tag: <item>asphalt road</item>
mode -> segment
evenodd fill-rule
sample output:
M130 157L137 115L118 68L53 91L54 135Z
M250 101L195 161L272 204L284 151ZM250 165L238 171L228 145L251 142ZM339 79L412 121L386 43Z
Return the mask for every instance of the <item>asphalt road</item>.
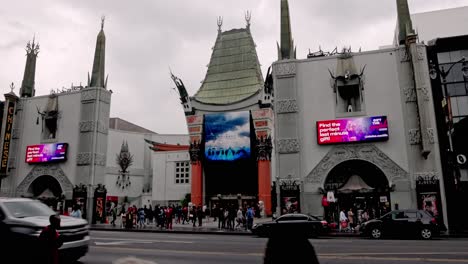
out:
M89 254L81 259L82 264L109 264L118 259L131 256L151 261L158 264L175 263L201 263L205 264L214 263L261 263L267 239L248 236L183 234L143 233L96 231L92 234L92 242ZM410 240L375 240L356 238L324 238L310 240L319 256L320 263L357 263L363 264L372 263L380 263L385 264L392 263L405 264L436 263L468 263L468 239L438 239L430 241Z

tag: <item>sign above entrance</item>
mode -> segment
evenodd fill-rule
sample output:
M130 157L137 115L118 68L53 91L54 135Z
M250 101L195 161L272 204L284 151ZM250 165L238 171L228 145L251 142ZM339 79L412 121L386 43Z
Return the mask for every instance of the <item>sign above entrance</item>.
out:
M48 163L53 162L64 161L67 159L67 155L68 143L54 143L52 144L42 144L27 146L26 153L26 163Z
M375 116L373 117L367 117L351 118L336 120L331 120L317 121L317 141L319 145L343 143L360 142L384 141L389 139L387 116Z

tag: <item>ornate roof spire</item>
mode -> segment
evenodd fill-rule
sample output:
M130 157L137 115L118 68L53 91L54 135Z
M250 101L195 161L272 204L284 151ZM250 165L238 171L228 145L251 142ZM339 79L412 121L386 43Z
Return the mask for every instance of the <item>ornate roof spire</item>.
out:
M245 16L246 23L246 27L249 31L250 29L250 27L251 23L250 25L251 17L251 11L246 11Z
M218 33L222 33L222 29L223 19L220 15L217 19L218 31Z
M398 23L399 26L398 41L399 44L405 44L406 40L406 37L409 35L414 34L414 30L413 28L409 10L409 8L407 0L396 0L397 5Z
M35 95L35 78L36 62L37 56L39 52L39 44L35 42L35 36L34 34L32 43L28 42L26 46L26 53L27 58L25 68L22 84L20 90L20 97L31 97Z
M105 35L103 30L105 17L103 16L101 19L101 29L97 37L95 53L93 65L91 78L89 86L92 87L101 87L106 88L106 81L104 77L105 75L105 44L106 40Z
M281 0L281 29L280 44L278 44L278 60L289 59L296 59L296 53L292 36L290 19L289 8L288 0Z

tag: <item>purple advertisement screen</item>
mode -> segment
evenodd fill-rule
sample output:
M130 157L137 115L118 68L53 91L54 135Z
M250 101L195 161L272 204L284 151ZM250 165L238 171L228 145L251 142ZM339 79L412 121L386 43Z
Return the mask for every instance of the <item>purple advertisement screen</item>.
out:
M359 142L382 141L388 140L389 136L387 118L386 116L376 116L372 117L367 117L351 118L336 120L317 121L317 140L319 145L326 144L348 143L353 142Z
M27 146L26 153L26 163L45 163L52 162L65 161L67 157L67 153L68 145L67 143L55 143L51 144L42 144Z

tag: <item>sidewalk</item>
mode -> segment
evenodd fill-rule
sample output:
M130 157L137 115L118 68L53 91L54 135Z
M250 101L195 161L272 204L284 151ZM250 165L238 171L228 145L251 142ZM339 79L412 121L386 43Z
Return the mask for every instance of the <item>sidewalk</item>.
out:
M115 227L110 224L97 224L91 225L91 230L100 231L110 231L133 232L149 232L174 233L178 233L191 234L195 233L200 234L204 234L245 235L253 235L250 231L243 228L232 230L222 229L218 229L218 221L214 221L213 218L206 218L202 220L202 225L200 228L197 221L195 228L192 223L186 224L176 224L174 220L172 230L159 227L156 227L154 223L150 225L146 225L142 228L138 228L126 229L120 227L120 218L116 223ZM266 222L271 221L271 218L254 218L254 224Z

